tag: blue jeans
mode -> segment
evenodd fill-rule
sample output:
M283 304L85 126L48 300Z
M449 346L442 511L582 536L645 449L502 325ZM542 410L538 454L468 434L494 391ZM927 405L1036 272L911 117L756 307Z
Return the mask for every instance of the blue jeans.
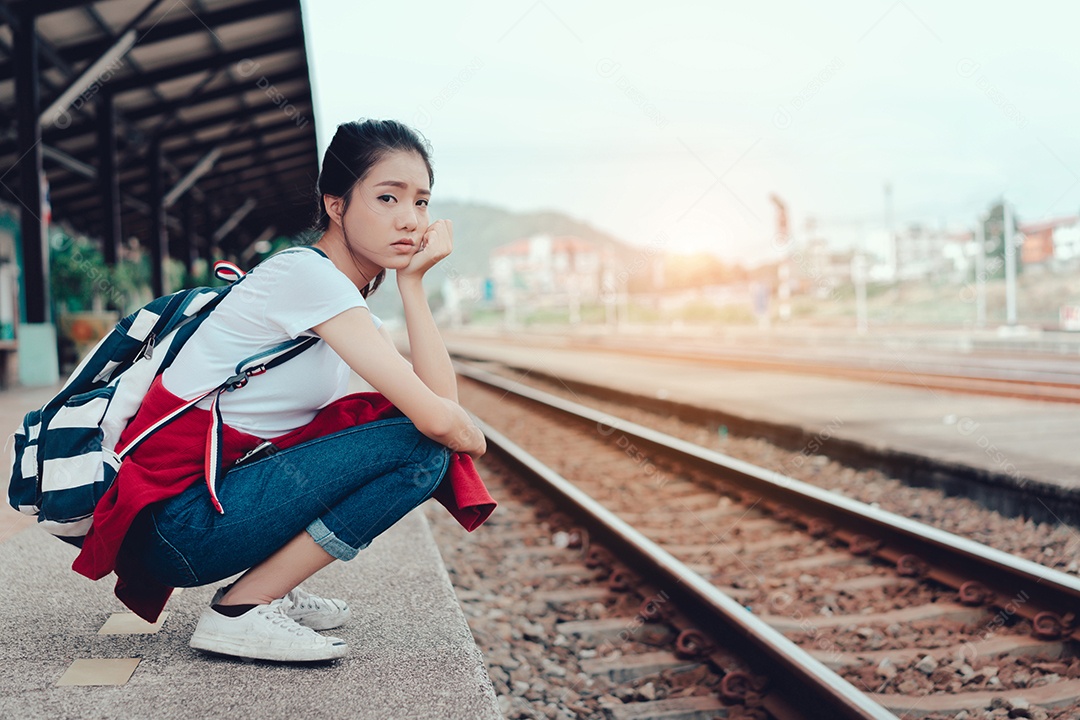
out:
M257 565L304 530L331 556L347 561L434 492L449 467L451 451L421 434L407 418L398 417L376 421L341 431L282 450L277 454L231 468L219 481L218 496L225 513L220 515L213 507L205 483L197 483L179 495L143 510L125 540L126 549L134 548L139 561L156 580L172 587L193 587L213 583Z

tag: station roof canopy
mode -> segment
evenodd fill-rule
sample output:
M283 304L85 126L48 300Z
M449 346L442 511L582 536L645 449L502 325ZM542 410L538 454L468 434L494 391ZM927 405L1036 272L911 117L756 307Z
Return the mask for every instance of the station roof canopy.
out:
M42 144L53 218L95 237L104 226L98 173L102 132L98 116L104 94L113 97L123 237L145 238L151 229L149 148L156 141L162 149L166 225L175 239L184 221L195 224L190 234L220 244L230 255L243 249L240 244L267 234L292 234L309 226L318 167L313 105L299 0L109 0L94 2L71 0L10 0L0 3L0 166L1 197L15 202L17 154L14 37L32 14L39 39Z

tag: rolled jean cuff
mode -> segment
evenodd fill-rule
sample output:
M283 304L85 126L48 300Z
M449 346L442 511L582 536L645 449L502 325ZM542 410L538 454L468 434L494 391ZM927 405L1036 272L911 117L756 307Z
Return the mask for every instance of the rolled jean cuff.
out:
M356 556L360 550L366 548L369 543L365 543L360 548L355 548L349 545L336 536L324 523L321 518L317 518L306 527L306 531L321 548L334 558L345 561L350 560Z

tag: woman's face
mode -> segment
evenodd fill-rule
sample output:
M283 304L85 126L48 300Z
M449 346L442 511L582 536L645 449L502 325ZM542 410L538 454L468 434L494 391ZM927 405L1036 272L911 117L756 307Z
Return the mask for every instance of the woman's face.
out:
M421 238L429 226L428 209L430 190L427 167L418 153L399 151L390 153L373 166L363 181L353 188L351 198L343 217L343 227L346 241L353 252L380 268L393 269L405 268L418 249Z

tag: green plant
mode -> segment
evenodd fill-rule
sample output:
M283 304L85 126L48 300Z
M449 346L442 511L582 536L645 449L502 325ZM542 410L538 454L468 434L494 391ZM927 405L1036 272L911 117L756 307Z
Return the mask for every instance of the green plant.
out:
M137 259L118 261L114 267L108 267L97 245L88 239L69 235L61 229L57 229L51 237L50 268L50 286L53 303L59 312L85 312L96 308L116 310L123 315L142 303L150 283L150 269L148 259L144 256Z
M92 242L83 238L76 238L60 232L51 237L50 270L50 283L52 298L58 310L70 312L82 312L92 309L94 296L102 294L102 290L110 285L110 272L100 252Z
M110 273L110 290L107 304L119 311L123 315L130 313L149 300L151 276L149 258L144 255L136 259L118 261Z

